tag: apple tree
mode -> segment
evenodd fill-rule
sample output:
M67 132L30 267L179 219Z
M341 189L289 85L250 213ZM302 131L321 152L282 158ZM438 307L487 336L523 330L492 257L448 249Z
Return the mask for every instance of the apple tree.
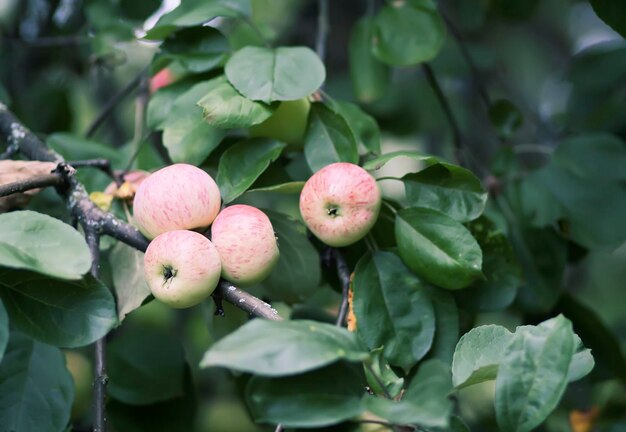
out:
M626 429L624 280L626 265L626 98L626 5L608 0L521 1L399 0L6 0L0 8L0 432L97 431L470 431L617 431Z

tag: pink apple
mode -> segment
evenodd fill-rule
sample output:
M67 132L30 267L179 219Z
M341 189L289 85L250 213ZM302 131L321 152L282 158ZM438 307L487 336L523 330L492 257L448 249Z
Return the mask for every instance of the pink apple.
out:
M199 303L213 293L218 284L221 272L221 263L219 255L214 245L203 235L196 232L184 230L177 230L164 233L155 238L149 245L144 256L144 273L146 281L154 297L173 308L183 308L190 307Z
M157 91L158 89L169 85L176 80L175 76L169 68L164 68L150 78L150 91L153 93Z
M381 202L381 192L375 179L366 171L357 165L349 163L334 163L323 168L314 174L305 184L300 196L300 211L306 225L320 240L328 245L337 247L350 245L364 237L376 222L379 213Z
M153 238L160 234L168 231L184 229L195 229L207 227L212 223L219 211L221 198L218 187L212 177L204 171L194 166L186 164L175 164L157 171L141 182L136 192L133 205L135 221L141 232L149 238Z
M222 210L214 221L211 230L212 240L220 255L222 262L222 277L231 282L241 285L249 285L259 282L267 277L278 260L279 252L276 239L272 225L267 215L258 209L247 205L233 205Z

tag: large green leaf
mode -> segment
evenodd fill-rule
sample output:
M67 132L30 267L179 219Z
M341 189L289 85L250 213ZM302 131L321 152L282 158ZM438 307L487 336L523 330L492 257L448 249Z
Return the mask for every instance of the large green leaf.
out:
M169 332L146 325L139 325L128 329L117 336L107 347L107 371L109 376L108 389L111 396L117 400L131 405L145 405L184 396L184 373L186 365L184 353L178 337Z
M420 276L437 285L447 289L458 289L466 287L476 279L481 277L482 253L476 241L465 227L453 219L435 210L424 208L411 208L398 211L396 218L395 235L400 255L406 264Z
M495 404L497 421L500 428L507 431L524 432L529 431L541 424L557 405L567 385L569 368L576 348L571 322L561 315L538 326L528 326L517 330L513 339L506 349L500 364L496 384Z
M58 349L35 341L16 331L12 331L3 361L0 364L0 429L4 431L23 432L38 432L65 431L70 418L70 413L74 396L74 387L72 378L66 367L64 354Z
M496 378L498 367L505 354L505 350L513 338L513 334L504 327L496 325L486 325L474 328L462 336L455 349L452 367L452 379L455 387L461 388Z
M225 76L220 76L210 81L209 92L198 101L198 105L203 108L203 112L204 120L212 126L219 128L231 129L232 128L246 128L262 122L271 116L275 109L275 107L259 102L253 101L241 95L227 80Z
M9 321L7 311L0 299L0 363L1 363L9 338Z
M305 138L304 151L307 163L313 172L317 171L327 165L337 162L346 162L357 163L358 159L357 144L351 128L343 117L321 103L314 103L311 107L309 118L309 124Z
M185 81L176 82L165 87L159 88L156 92L152 94L148 103L146 123L148 128L162 130L165 122L172 114L172 108L177 98L187 91L192 87L193 83L185 80Z
M428 164L437 163L438 159L435 157L421 152L408 150L402 150L387 153L370 159L363 164L363 168L370 171L377 170L383 167L387 163L392 160L399 157L405 157Z
M49 344L64 347L74 347L87 345L104 336L118 322L113 296L106 286L89 275L78 281L69 281L51 278L40 274L23 270L0 269L0 296L9 314L11 324L23 332L36 339Z
M65 279L78 279L90 269L91 263L91 255L88 247L82 236L75 229L59 220L43 214L32 211L18 211L0 215L0 266L25 269Z
M268 139L252 139L239 142L230 147L224 152L220 158L216 181L219 187L223 201L226 204L230 202L245 192L264 171L268 168L269 164L277 159L286 145L286 144Z
M173 162L185 162L196 165L201 164L219 144L225 133L224 131L212 127L203 120L201 107L197 106L197 101L203 97L209 90L211 86L209 81L198 83L176 98L168 115L162 123L163 133L163 142Z
M237 51L226 63L225 72L228 79L239 92L250 99L269 103L274 101L295 100L308 96L318 89L325 79L325 67L315 52L305 47L290 47L268 48L248 46Z
M411 273L398 256L390 252L376 252L364 256L356 266L353 284L353 306L358 325L358 332L370 348L384 347L384 355L390 364L402 367L406 372L427 354L432 345L435 329L435 315L432 303L423 282Z
M429 354L429 358L435 358L440 360L447 364L451 364L456 344L459 339L459 311L454 297L448 291L429 285L426 288L434 308L435 314L435 333L432 346Z
M341 362L324 368L301 375L274 379L261 377L253 377L249 382L246 388L246 399L254 420L261 423L281 424L286 427L306 428L328 426L358 416L364 409L363 396L364 379L356 366Z
M46 144L51 148L63 156L67 160L81 160L101 158L107 159L115 165L123 162L123 157L120 153L110 146L105 145L99 142L69 133L62 132L49 135L46 140Z
M382 347L371 351L371 360L364 369L366 378L368 385L374 394L381 396L389 395L393 398L397 397L403 389L405 379L398 376L385 359L383 354L384 348Z
M313 295L319 285L321 277L320 257L318 252L309 240L306 234L306 227L300 222L282 214L268 209L263 209L270 219L276 235L280 252L279 260L267 279L263 284L267 288L271 298L289 303L295 303L306 299Z
M348 47L351 79L356 97L361 102L369 103L384 96L389 86L391 74L390 68L374 57L372 53L371 46L373 27L373 23L371 19L367 18L363 18L355 24L352 30Z
M461 222L465 222L476 219L483 212L487 199L487 193L483 188L479 179L468 170L448 163L436 163L417 173L409 174L403 177L407 200L412 207L424 207L438 210L450 217Z
M439 53L445 41L445 25L437 10L435 3L431 0L408 0L400 2L392 2L380 10L374 20L374 27L371 40L373 53L378 59L392 66L410 66L431 60Z
M608 0L589 0L595 12L598 16L600 18L617 32L621 34L622 37L626 38L626 4L620 1Z
M342 328L319 322L305 320L297 321L275 321L256 319L249 322L213 345L205 354L201 362L201 367L219 366L264 376L286 376L313 370L340 360L359 361L367 359L368 355L357 339L355 335Z
M433 359L422 363L419 368L417 373L407 388L400 401L371 397L366 400L368 409L376 415L390 421L395 424L418 424L423 427L436 427L447 428L453 407L453 402L447 398L452 388L449 366L438 360Z
M112 276L117 302L117 309L120 320L123 320L127 314L140 307L143 302L151 293L144 276L144 253L137 250L121 242L117 242L109 252L109 259L112 269L113 267Z
M231 18L242 17L251 15L251 7L250 0L186 0L179 5L176 9L162 16L152 29L149 30L145 37L147 39L162 39L181 27L187 27L196 26L207 22L217 17L222 17Z
M160 53L157 59L165 59L176 61L184 68L194 73L207 72L223 64L230 51L230 47L227 40L220 31L212 27L206 27L196 27L180 30L166 39L160 47Z
M380 131L376 120L371 116L366 113L357 105L349 102L341 101L335 101L334 106L335 110L345 119L353 134L359 146L371 153L377 154L381 154L380 135Z

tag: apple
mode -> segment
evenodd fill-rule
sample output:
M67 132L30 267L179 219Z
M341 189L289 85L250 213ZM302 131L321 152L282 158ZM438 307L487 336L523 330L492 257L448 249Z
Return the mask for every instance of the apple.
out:
M381 202L381 191L375 179L364 169L354 164L341 162L329 165L316 172L305 184L300 196L300 211L303 219L308 228L325 244L336 247L346 246L355 243L366 235L375 223L379 213Z
M66 366L72 377L74 384L74 399L71 410L71 419L77 419L83 416L87 411L91 403L93 379L93 372L91 363L87 357L78 351L65 351Z
M186 164L175 164L157 171L142 181L137 190L133 201L134 218L135 222L142 233L151 239L167 231L187 229L196 229L208 227L213 221L219 212L221 199L220 193L217 185L211 176L204 171L194 166Z
M186 230L177 230L163 233L151 241L144 256L144 271L145 279L154 297L173 308L186 308L196 305L212 294L219 282L221 270L221 263L219 254L211 241L200 233Z
M222 277L231 282L242 286L249 285L259 282L267 277L278 260L279 256L279 250L272 225L267 215L257 208L246 205L233 205L222 210L214 221L211 230L211 238L220 255L222 262Z
M301 147L303 143L307 127L310 108L310 101L306 98L295 100L281 102L276 111L266 120L260 124L251 126L249 130L251 137L263 137L272 138L288 144Z
M160 88L165 87L173 83L176 79L172 71L168 68L164 68L150 78L150 82L149 84L151 94L155 92Z

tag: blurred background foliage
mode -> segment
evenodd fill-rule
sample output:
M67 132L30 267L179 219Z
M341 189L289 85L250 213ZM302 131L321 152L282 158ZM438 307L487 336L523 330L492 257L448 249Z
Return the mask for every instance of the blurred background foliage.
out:
M455 29L449 30L442 51L431 64L461 128L466 165L481 177L495 199L490 199L487 215L507 234L524 272L523 287L514 304L492 292L460 293L462 333L478 324L499 323L511 329L522 323L536 323L563 311L597 360L593 374L569 387L563 402L541 429L547 431L589 431L592 418L598 431L626 431L626 366L623 353L626 346L626 223L626 160L612 157L626 135L626 44L620 35L596 16L596 11L623 33L626 20L611 22L610 0L593 2L569 0L445 0L437 3ZM0 101L8 105L22 121L68 159L107 157L121 170L139 148L134 167L149 170L168 164L168 154L160 143L159 133L147 130L137 137L136 97L125 97L90 141L70 139L63 132L82 136L106 103L151 64L159 44L140 39L162 13L176 7L176 1L151 0L0 0ZM214 317L210 304L177 313L154 301L129 315L122 332L113 335L109 352L112 399L108 406L111 426L118 431L252 431L272 429L252 425L240 394L248 378L217 369L199 370L196 366L207 346L247 320L244 314L226 304L226 318ZM330 31L326 57L327 79L324 91L336 98L356 102L380 124L383 152L414 148L453 159L453 133L421 68L413 67L378 71L390 79L370 97L358 98L353 85L362 71L350 69L350 42L356 22L382 5L379 1L343 0L330 3ZM252 18L261 34L276 45L315 45L317 6L313 0L253 0ZM163 348L163 344L187 360L182 388L146 387L144 393L162 395L138 408L126 396L123 386L159 382L157 377L134 377L151 349ZM339 294L326 285L318 288L314 284L306 294L282 292L278 309L285 315L331 319ZM464 389L459 396L460 413L474 430L494 430L493 382ZM210 23L226 34L233 50L248 44L263 44L257 32L244 22L220 18ZM237 200L297 216L297 196L249 191ZM273 180L307 175L303 160L291 160L272 169L258 180L257 186L277 183ZM64 206L52 190L43 192L30 205L61 217ZM397 177L417 169L419 162L395 159L378 173ZM90 191L102 191L109 179L92 172L83 179ZM387 193L402 199L401 182L382 182ZM224 144L202 164L210 171L215 169ZM376 430L374 426L344 425L325 430ZM206 75L193 76L179 61L173 70L197 80ZM115 279L111 265L104 261L104 278ZM254 293L271 298L272 294L259 285ZM544 286L562 286L561 292L545 290ZM555 150L567 139L567 152ZM144 350L133 350L139 337ZM386 232L382 221L374 230ZM314 259L309 268L320 267Z

